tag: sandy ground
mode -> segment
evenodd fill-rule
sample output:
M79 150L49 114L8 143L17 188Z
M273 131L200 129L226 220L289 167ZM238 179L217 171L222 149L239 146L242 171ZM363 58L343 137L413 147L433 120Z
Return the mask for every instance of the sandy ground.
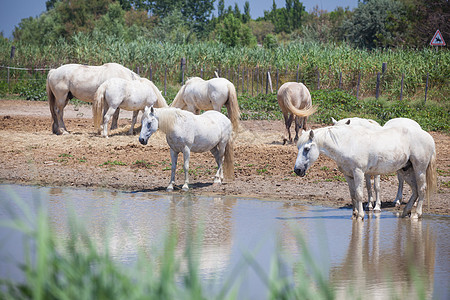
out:
M138 143L138 134L127 135L131 122L131 112L121 112L118 129L110 133L110 139L103 138L96 134L94 130L90 106L84 105L77 107L69 104L65 110L65 119L70 135L58 136L51 133L51 118L47 102L40 102L17 100L0 100L0 182L52 186L72 186L118 190L165 191L170 175L170 159L169 148L162 133L158 133L151 138L147 147ZM200 194L241 195L240 196L287 200L293 203L304 203L337 207L350 207L351 203L347 184L333 161L321 155L305 177L301 178L292 173L298 149L293 145L281 145L283 126L282 121L242 121L242 129L235 142L235 180L218 186L212 184L216 166L211 153L192 153L190 163L190 192ZM437 132L430 132L436 141L438 164L438 191L432 198L429 206L424 203L424 214L449 214L450 187L449 183L450 169L450 136ZM383 210L400 211L404 207L398 208L391 207L398 187L396 175L382 176L381 191ZM183 193L180 189L184 178L182 171L182 155L180 155L178 165L176 193ZM404 200L408 199L410 195L409 187L404 189ZM324 125L312 124L313 129Z

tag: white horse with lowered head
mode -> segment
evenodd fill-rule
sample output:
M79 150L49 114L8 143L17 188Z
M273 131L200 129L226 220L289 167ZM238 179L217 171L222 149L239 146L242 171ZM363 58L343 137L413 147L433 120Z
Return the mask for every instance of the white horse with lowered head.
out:
M297 142L299 129L306 130L307 124L307 118L315 112L316 108L312 106L312 102L310 92L303 83L291 82L285 82L279 89L277 95L277 100L284 117L285 127L285 134L283 138L283 144L292 143L292 139L290 131L291 124L294 120L295 128L295 133L294 142Z
M405 179L412 189L412 196L403 211L402 217L411 214L412 207L416 199L418 200L415 217L421 217L424 197L428 199L436 187L436 154L434 140L428 133L415 127L409 128L396 127L376 129L371 129L361 126L332 126L314 130L310 130L303 133L298 142L298 154L293 172L300 176L305 176L306 172L322 153L334 160L347 180L353 205L353 217L364 219L363 200L363 190L365 175L380 175L399 171L403 173Z
M395 127L400 127L409 128L413 127L417 129L422 129L420 125L415 121L411 119L407 118L396 118L392 119L385 123L383 127L377 122L371 119L367 119L355 117L352 118L346 118L336 121L333 117L332 120L334 126L347 125L353 125L362 126L371 129L375 129ZM381 211L380 186L380 175L374 176L374 182L375 202L375 206L373 206L374 199L373 199L371 187L371 176L366 174L366 186L368 194L368 202L367 206L368 210ZM403 172L397 172L398 181L399 181L398 189L396 197L393 204L397 207L401 205L403 196L403 185L404 183Z
M166 134L166 140L170 147L171 162L172 162L170 183L167 188L168 192L174 190L175 177L178 154L182 151L184 159L184 166L185 180L182 189L189 190L189 161L191 152L203 152L210 151L213 155L216 161L218 168L214 178L214 184L220 184L224 178L228 180L234 180L233 131L231 121L221 113L216 111L207 111L200 115L196 115L188 111L170 107L168 108L160 108L146 107L142 119L142 126L139 141L141 144L146 145L151 135L159 129Z
M214 110L220 112L223 105L226 105L228 116L231 121L235 132L239 126L240 113L235 86L231 82L224 78L213 78L206 81L199 77L192 77L182 86L171 105L171 107L179 108L190 111L195 114L199 114L201 110Z
M145 78L131 81L120 78L112 78L102 83L95 94L93 106L92 107L94 119L94 125L97 130L100 130L100 125L102 122L102 115L103 117L103 128L102 134L104 137L108 137L108 133L107 126L111 116L115 113L118 108L124 109L133 112L132 122L129 134L133 134L135 125L139 111L143 111L146 106L165 107L169 107L158 88L149 80Z
M69 100L74 97L82 101L89 102L93 102L95 93L101 84L110 78L117 77L129 80L137 80L141 77L129 69L117 63L108 63L101 66L89 66L77 64L68 64L60 66L59 68L50 70L47 76L46 89L51 113L53 120L52 130L54 134L69 134L63 120L63 111ZM112 122L111 129L117 128L117 121L120 110L117 110Z

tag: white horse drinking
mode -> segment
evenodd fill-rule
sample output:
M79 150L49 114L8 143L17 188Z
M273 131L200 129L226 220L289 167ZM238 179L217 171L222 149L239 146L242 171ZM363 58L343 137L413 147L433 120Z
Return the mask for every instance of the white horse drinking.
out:
M236 91L233 83L224 78L214 78L206 81L199 77L193 77L186 81L177 94L171 106L187 110L195 114L199 114L201 110L214 110L220 112L223 105L226 105L228 116L232 123L234 130L236 131L239 125L240 111L237 99Z
M216 161L218 168L214 178L214 184L220 184L224 178L231 180L234 178L232 125L229 119L218 111L208 111L200 115L196 115L188 111L182 110L175 108L150 108L146 107L142 119L142 126L139 141L141 144L146 145L151 135L159 129L166 134L166 140L170 147L171 162L172 162L170 183L167 188L168 191L172 191L174 187L176 166L179 152L183 152L185 180L182 189L188 190L189 179L188 175L190 154L191 152L202 152L211 151Z
M103 115L103 127L102 136L108 137L107 126L110 118L118 108L124 109L129 111L133 111L132 123L129 133L133 134L135 125L139 111L143 111L146 106L165 107L169 107L158 88L149 80L145 78L131 81L119 78L111 78L103 83L98 89L95 95L92 108L93 112L95 129L99 130Z
M307 169L318 159L320 152L334 160L346 178L348 184L353 205L353 217L364 219L363 202L363 190L365 175L374 175L387 174L398 171L402 171L405 179L412 189L412 195L401 216L409 215L416 198L418 202L415 217L421 217L423 200L430 197L436 186L436 156L434 140L427 132L416 128L404 128L396 127L376 129L370 129L360 126L332 126L304 132L298 141L298 154L294 169L295 173L300 176L305 176Z
M63 120L63 111L69 100L75 97L81 101L90 102L94 101L94 96L99 86L105 81L114 77L122 78L128 80L133 80L140 79L140 76L129 69L117 63L108 63L101 66L89 66L77 64L67 64L55 69L50 70L47 76L47 80L46 87L50 109L53 120L52 131L56 134L66 134L68 133ZM117 121L119 110L117 110L112 123L111 129L117 128Z
M312 115L316 110L316 108L312 106L312 102L310 92L303 83L291 82L285 82L279 89L277 95L277 100L284 117L285 127L285 134L283 138L283 144L292 143L292 139L290 131L291 124L294 120L295 126L295 133L294 142L297 142L299 129L306 130L308 116Z
M366 186L368 194L368 201L367 208L368 210L381 211L380 186L380 175L374 176L374 182L375 202L375 206L373 206L373 199L371 185L371 176L366 174ZM347 125L353 125L362 126L371 129L378 129L382 128L380 124L372 119L367 119L354 117L352 118L346 118L336 121L333 117L332 120L334 126ZM384 128L397 127L410 128L414 127L417 129L422 129L420 125L415 121L411 119L405 118L394 118L385 123ZM398 189L396 197L394 201L394 206L400 206L402 202L403 192L403 185L404 183L403 172L397 172L398 181L399 181Z

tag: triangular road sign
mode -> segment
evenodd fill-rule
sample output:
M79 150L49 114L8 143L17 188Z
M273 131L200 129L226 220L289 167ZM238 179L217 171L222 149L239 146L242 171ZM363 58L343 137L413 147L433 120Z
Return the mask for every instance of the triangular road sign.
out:
M441 33L439 32L441 31L437 30L432 39L430 43L430 45L435 46L444 46L446 45Z

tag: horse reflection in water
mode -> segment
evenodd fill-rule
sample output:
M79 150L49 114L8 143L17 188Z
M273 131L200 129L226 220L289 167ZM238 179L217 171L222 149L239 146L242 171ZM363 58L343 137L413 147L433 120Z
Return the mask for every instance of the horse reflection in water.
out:
M153 257L154 249L162 251L163 242L169 233L176 233L177 241L174 251L176 257L180 263L180 272L187 271L186 248L188 243L192 242L194 259L198 264L199 271L203 278L212 278L219 272L223 271L229 263L233 242L232 210L236 203L236 199L227 197L199 198L190 194L180 195L159 195L153 198L145 193L138 193L127 195L131 201L122 201L125 197L121 192L114 195L109 192L97 191L92 199L76 199L76 205L71 205L67 199L75 196L66 194L60 190L55 190L55 195L49 203L49 210L50 222L58 240L64 245L68 243L70 238L70 229L68 225L68 215L71 210L84 225L87 233L100 253L106 249L108 253L114 260L129 263L136 261L140 251L149 257ZM55 199L65 199L60 201Z
M375 218L366 224L357 220L352 221L352 232L346 256L341 264L330 268L330 281L335 287L336 299L345 299L350 294L355 298L378 299L390 299L394 298L405 299L415 299L420 293L416 286L418 279L423 286L426 299L431 299L433 292L433 280L436 245L436 240L429 227L423 229L421 220L413 219L409 220L399 219L397 223L397 229L394 233L393 242L389 247L380 247L381 243L388 242L380 238L380 216L375 213ZM385 278L391 278L391 282L387 282Z

